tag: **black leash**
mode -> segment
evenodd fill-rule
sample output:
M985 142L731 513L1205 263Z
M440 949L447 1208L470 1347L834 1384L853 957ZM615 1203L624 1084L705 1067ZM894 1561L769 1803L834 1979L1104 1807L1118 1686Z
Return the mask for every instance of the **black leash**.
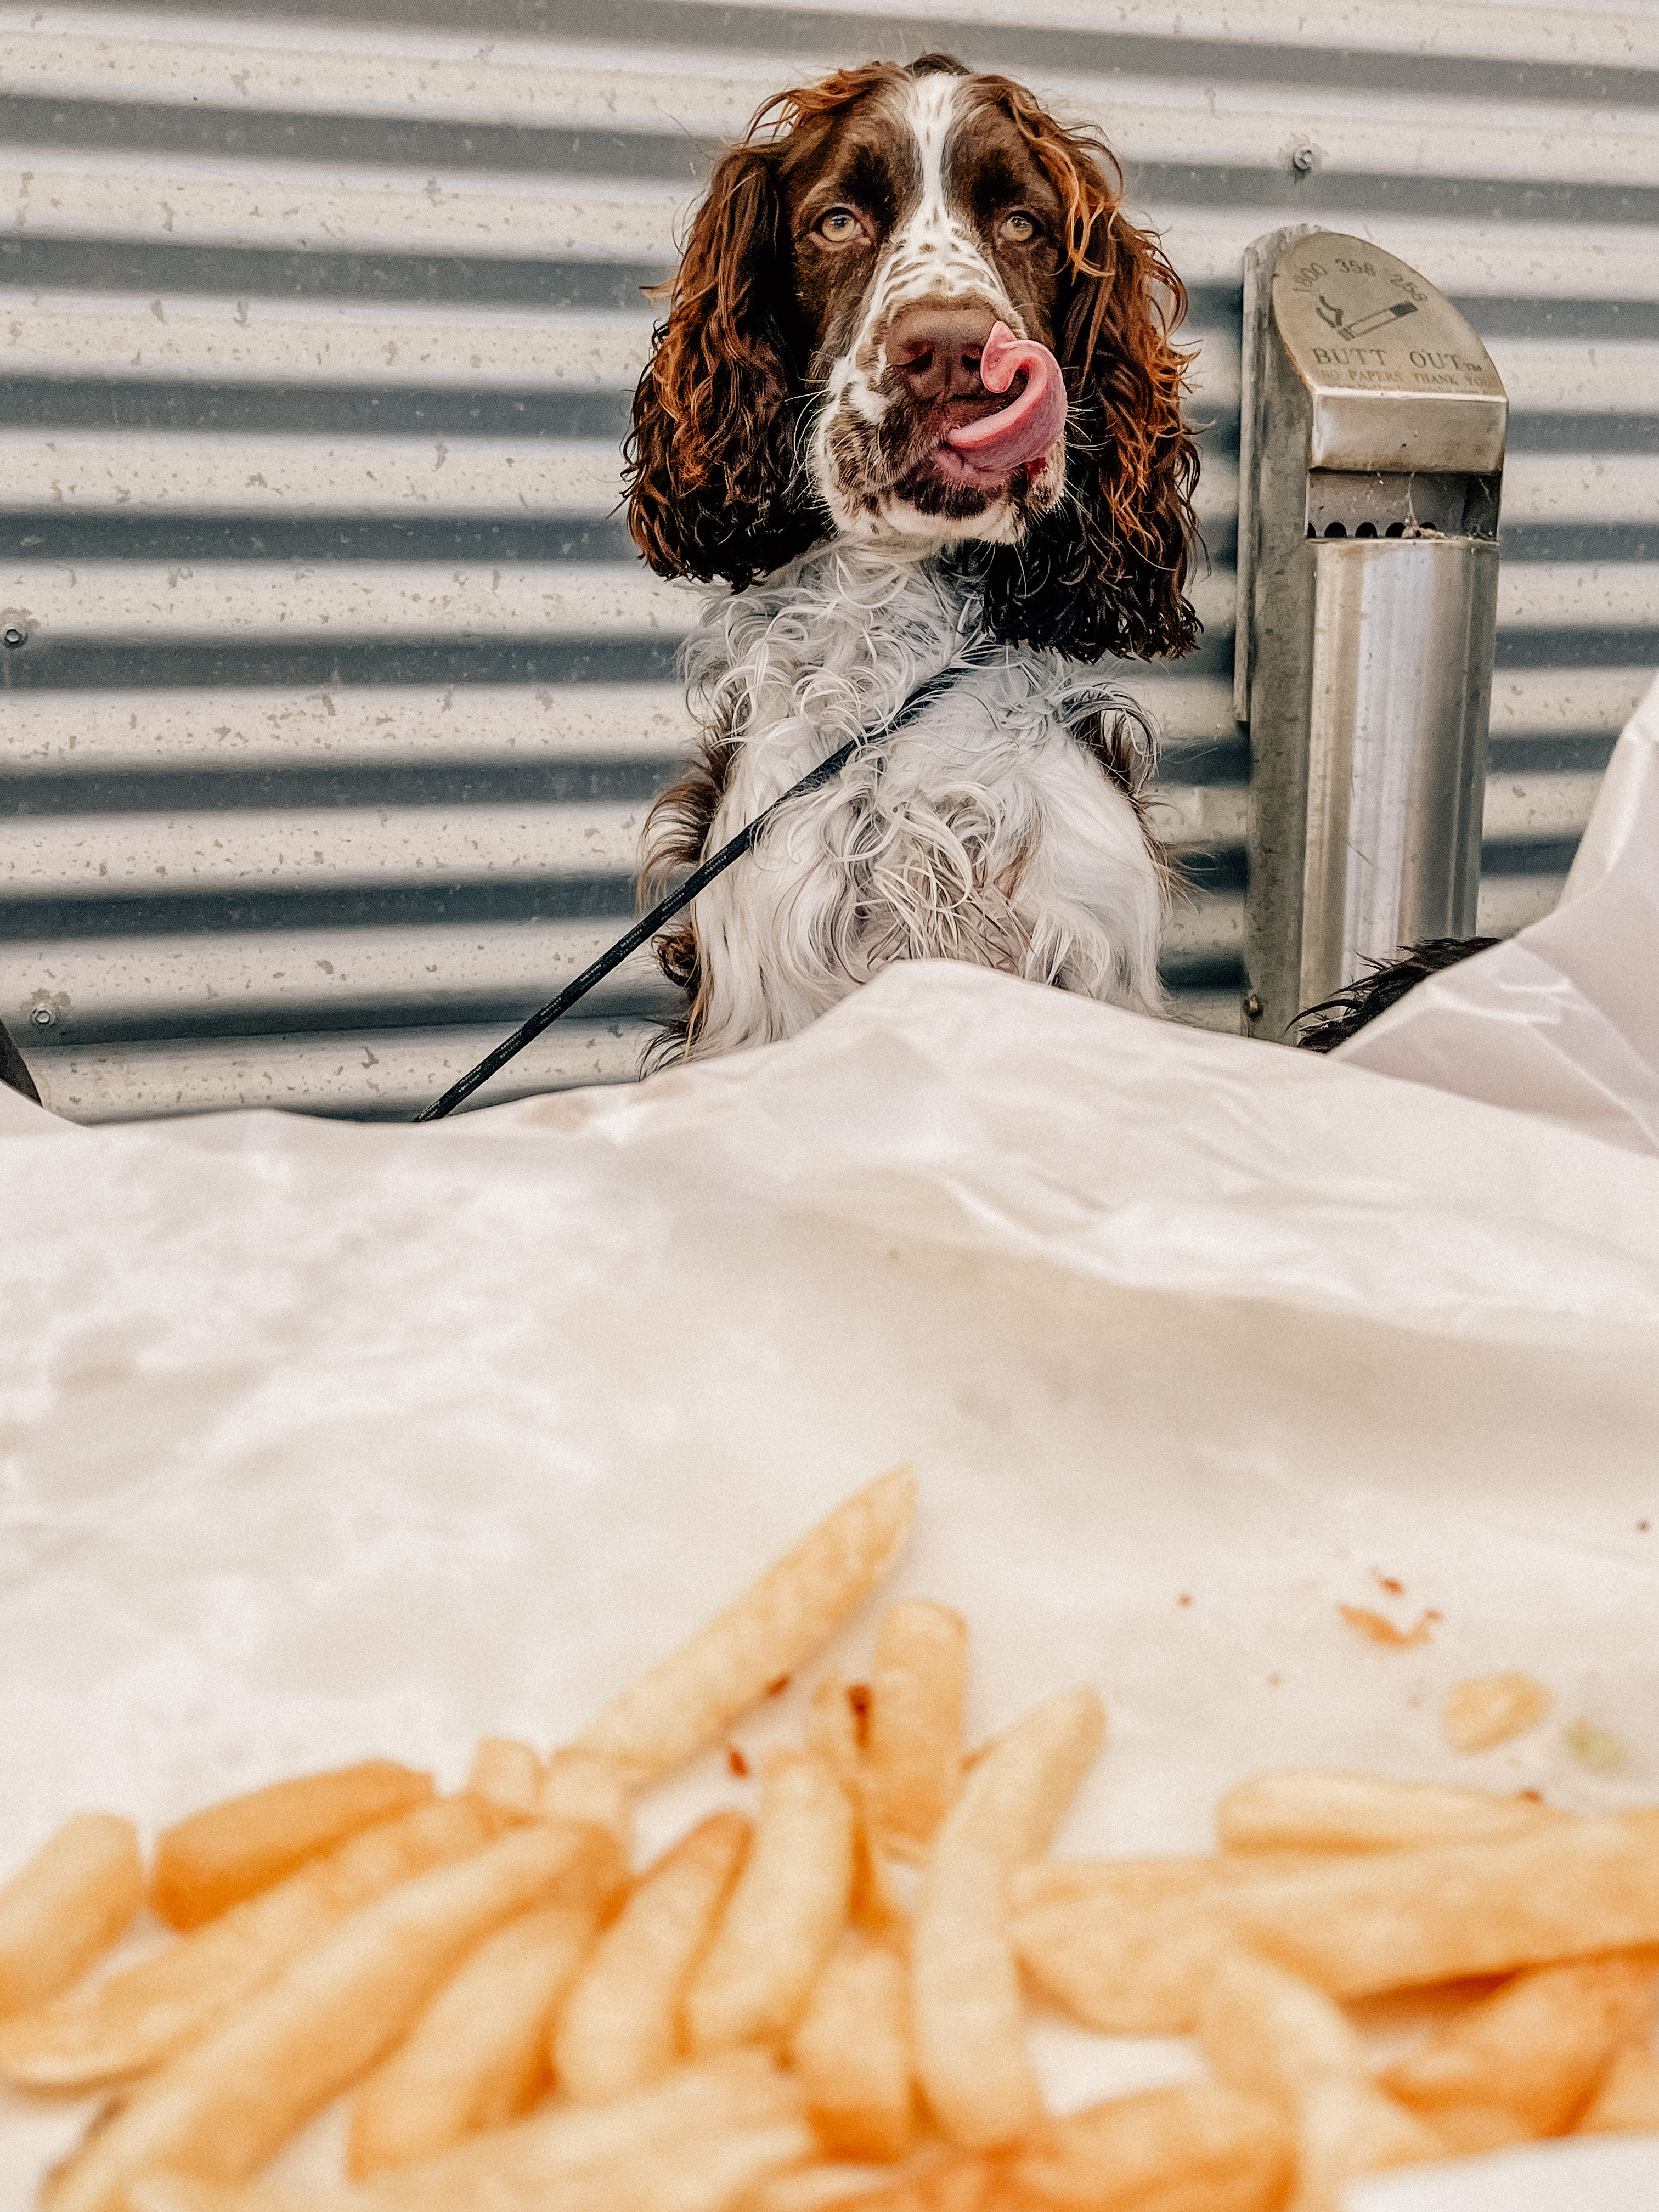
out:
M680 886L647 914L556 997L532 1016L415 1120L419 1124L446 1118L697 896L705 887L753 848L768 821L781 807L835 778L854 755L904 726L963 665L979 665L1004 649L972 648L915 688L892 717L874 730L857 734L766 807L719 852L698 866Z

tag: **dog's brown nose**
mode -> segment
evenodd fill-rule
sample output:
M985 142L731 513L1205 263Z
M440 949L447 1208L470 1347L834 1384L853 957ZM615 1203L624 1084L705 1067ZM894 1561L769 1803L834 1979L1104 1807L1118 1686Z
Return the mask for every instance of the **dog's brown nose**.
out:
M892 370L913 398L931 401L982 393L980 356L998 318L988 306L921 301L900 310L890 329L886 352Z

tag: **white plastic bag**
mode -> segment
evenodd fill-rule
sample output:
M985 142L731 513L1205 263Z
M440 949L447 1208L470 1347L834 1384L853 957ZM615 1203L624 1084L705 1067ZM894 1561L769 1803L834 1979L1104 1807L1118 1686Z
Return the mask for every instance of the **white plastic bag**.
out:
M1619 741L1556 911L1510 939L1420 984L1389 1012L1331 1056L1354 1065L1553 1120L1632 1151L1659 1152L1659 681L1656 683Z

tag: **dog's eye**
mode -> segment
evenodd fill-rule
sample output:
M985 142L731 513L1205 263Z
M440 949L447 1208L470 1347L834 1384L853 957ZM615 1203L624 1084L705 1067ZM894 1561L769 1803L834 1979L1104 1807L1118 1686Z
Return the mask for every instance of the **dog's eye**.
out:
M1005 216L1000 227L1000 233L1005 241L1012 244L1028 243L1036 236L1037 227L1033 218L1024 210L1016 210Z
M819 221L816 228L821 235L833 243L847 243L861 235L862 227L857 216L845 206L830 209Z

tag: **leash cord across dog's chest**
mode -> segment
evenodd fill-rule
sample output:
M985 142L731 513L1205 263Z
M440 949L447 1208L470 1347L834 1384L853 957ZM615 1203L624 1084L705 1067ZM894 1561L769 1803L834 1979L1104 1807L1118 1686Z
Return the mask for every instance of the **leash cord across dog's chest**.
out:
M891 717L874 729L858 733L759 812L738 834L696 868L676 890L663 899L550 1000L540 1008L415 1120L420 1124L446 1118L686 907L716 878L753 848L769 819L782 807L835 778L854 757L905 726L941 688L967 665L981 665L988 656L983 645L971 647L915 688Z

